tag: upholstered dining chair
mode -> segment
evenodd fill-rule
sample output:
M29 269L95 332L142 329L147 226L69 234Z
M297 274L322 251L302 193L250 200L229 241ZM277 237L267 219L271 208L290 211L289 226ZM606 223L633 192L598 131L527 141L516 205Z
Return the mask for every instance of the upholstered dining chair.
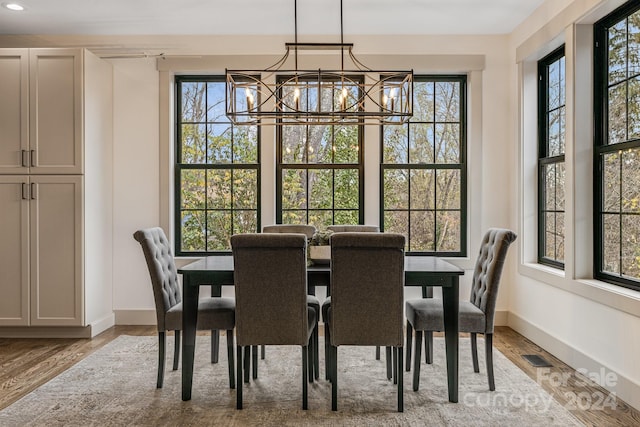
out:
M317 230L315 226L306 224L271 224L263 227L263 233L302 233L307 237L307 241L313 237ZM314 354L313 363L309 366L312 372L310 376L311 379L319 379L319 336L317 324L319 320L319 316L317 316L317 321L314 330L313 338L314 342ZM316 313L320 313L320 301L315 295L309 294L307 296L307 302L308 306L314 309ZM265 346L262 346L261 351L261 359L265 359ZM257 360L254 358L254 367L257 366ZM254 352L254 357L258 354Z
M307 410L308 404L307 390L309 353L308 347L313 345L312 334L318 313L307 305L306 237L301 234L288 234L252 233L231 236L231 244L234 263L234 281L236 296L237 372L237 409L242 409L243 405L242 389L243 367L242 360L247 368L249 358L242 356L251 346L264 345L299 345L302 349L302 408ZM246 382L249 377L244 376Z
M362 346L388 346L393 348L397 375L394 380L398 387L398 411L403 412L403 357L402 353L403 337L404 236L400 234L390 233L345 233L331 235L331 285L332 300L327 312L328 332L327 338L330 342L330 350L327 366L332 384L332 410L337 410L338 362L338 347L351 345Z
M161 227L156 227L136 231L133 236L141 245L151 279L155 303L159 341L159 350L157 388L162 388L164 373L166 338L166 331L174 331L175 337L175 345L173 371L178 369L180 346L180 332L182 328L182 312L181 291L179 285L177 272L170 243ZM235 326L235 302L233 298L213 297L199 299L198 306L197 330L212 330L212 347L211 362L217 361L213 340L218 337L213 331L226 330L227 342L230 388L235 388L233 343L233 330Z
M461 301L459 307L459 331L470 333L473 366L475 373L479 372L477 349L477 333L484 334L485 342L486 366L490 391L495 391L495 385L493 368L492 343L494 328L494 317L500 279L509 246L517 237L515 233L507 229L491 228L486 233L483 238L475 265L472 281L470 301ZM410 365L411 351L411 336L415 329L415 350L414 361L413 390L417 391L419 387L419 381L421 357L422 331L444 331L443 309L442 300L438 298L409 299L406 303L407 333L407 369ZM428 354L432 346L432 342L426 341L426 350ZM432 361L427 359L428 364Z
M375 225L365 225L357 224L337 225L335 224L327 226L327 230L334 232L332 233L355 232L380 232L380 228ZM327 312L331 303L331 299L329 295L322 304L322 320L326 323ZM390 378L391 361L390 354L390 347L387 350L387 365L388 377ZM325 338L325 360L327 359L329 350L329 342ZM376 345L376 360L380 360L380 347ZM326 379L329 380L329 373L326 371Z

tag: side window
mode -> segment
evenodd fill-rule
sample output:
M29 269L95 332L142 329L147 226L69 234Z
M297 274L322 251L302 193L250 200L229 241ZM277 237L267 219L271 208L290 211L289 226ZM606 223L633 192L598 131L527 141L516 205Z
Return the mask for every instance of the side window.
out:
M538 65L539 75L538 90L539 94L538 133L539 141L538 180L538 262L564 269L565 215L565 125L566 121L565 102L565 59L563 46L541 60Z
M595 110L594 188L595 262L595 276L602 280L640 290L640 2L630 1L597 23L594 28L595 50L594 98Z
M405 125L386 125L381 127L381 214L383 230L404 234L407 238L407 251L419 254L461 256L466 255L466 219L467 215L466 190L466 132L467 124L466 101L466 76L414 76L414 116Z
M180 255L203 255L230 251L229 237L233 234L259 231L260 181L259 147L260 133L258 126L233 126L225 116L225 76L178 76L176 80L176 137L175 172L175 225L176 243L175 254Z

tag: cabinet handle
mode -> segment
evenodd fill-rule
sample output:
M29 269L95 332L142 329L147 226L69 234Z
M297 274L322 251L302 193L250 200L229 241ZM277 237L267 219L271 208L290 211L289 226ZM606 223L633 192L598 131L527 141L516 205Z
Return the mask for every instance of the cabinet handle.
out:
M30 195L32 200L34 200L37 198L36 189L37 188L35 183L31 183L30 186Z
M30 163L32 167L35 167L35 150L30 150Z
M27 150L23 150L25 149L21 150L21 161L22 167L28 167L27 152Z
M22 185L21 192L22 200L26 200L28 199L27 188L27 184L25 183L20 184Z

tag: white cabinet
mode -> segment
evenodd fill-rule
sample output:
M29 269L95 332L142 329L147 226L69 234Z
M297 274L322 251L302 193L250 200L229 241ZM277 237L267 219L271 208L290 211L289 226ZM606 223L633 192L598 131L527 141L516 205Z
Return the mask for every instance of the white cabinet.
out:
M83 172L82 115L83 51L78 49L0 49L0 100L0 127L3 131L0 135L0 173L41 174L79 174Z
M29 205L27 198L29 176L0 176L0 236L0 269L2 273L0 277L2 298L0 298L0 324L13 326L30 324L29 311Z
M113 78L111 65L83 49L0 49L0 188L0 336L92 336L113 324L112 299L112 165L113 107L112 96Z
M77 267L82 265L82 176L55 176L51 175L33 176L0 176L0 202L2 206L3 220L0 225L4 239L0 239L0 268L3 272L3 289L4 297L0 299L0 322L4 325L36 325L78 326L83 324L82 297L82 270Z

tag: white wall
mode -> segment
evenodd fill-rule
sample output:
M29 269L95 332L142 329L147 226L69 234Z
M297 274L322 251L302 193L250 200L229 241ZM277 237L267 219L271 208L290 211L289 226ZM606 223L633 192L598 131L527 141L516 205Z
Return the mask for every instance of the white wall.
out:
M158 75L154 59L140 59L138 60L110 60L114 68L114 250L114 283L113 308L116 313L116 323L129 323L126 311L139 310L148 312L144 319L155 325L154 303L151 285L144 258L139 245L133 238L133 233L140 228L160 225L159 216L159 120Z
M518 183L513 199L519 232L517 269L509 281L509 325L576 369L583 369L603 380L602 371L610 374L608 383L599 382L613 392L611 396L624 400L636 407L640 407L640 366L637 362L640 346L640 293L616 286L593 280L592 197L592 183L593 141L591 133L593 120L592 79L592 23L624 2L618 1L575 0L558 2L548 2L510 35L509 49L512 59L510 64L512 140L517 142L518 148L510 163L517 166ZM565 271L540 266L536 262L536 174L537 138L536 111L537 61L564 42L567 61L567 106L566 163L567 167ZM590 397L595 405L597 396Z

